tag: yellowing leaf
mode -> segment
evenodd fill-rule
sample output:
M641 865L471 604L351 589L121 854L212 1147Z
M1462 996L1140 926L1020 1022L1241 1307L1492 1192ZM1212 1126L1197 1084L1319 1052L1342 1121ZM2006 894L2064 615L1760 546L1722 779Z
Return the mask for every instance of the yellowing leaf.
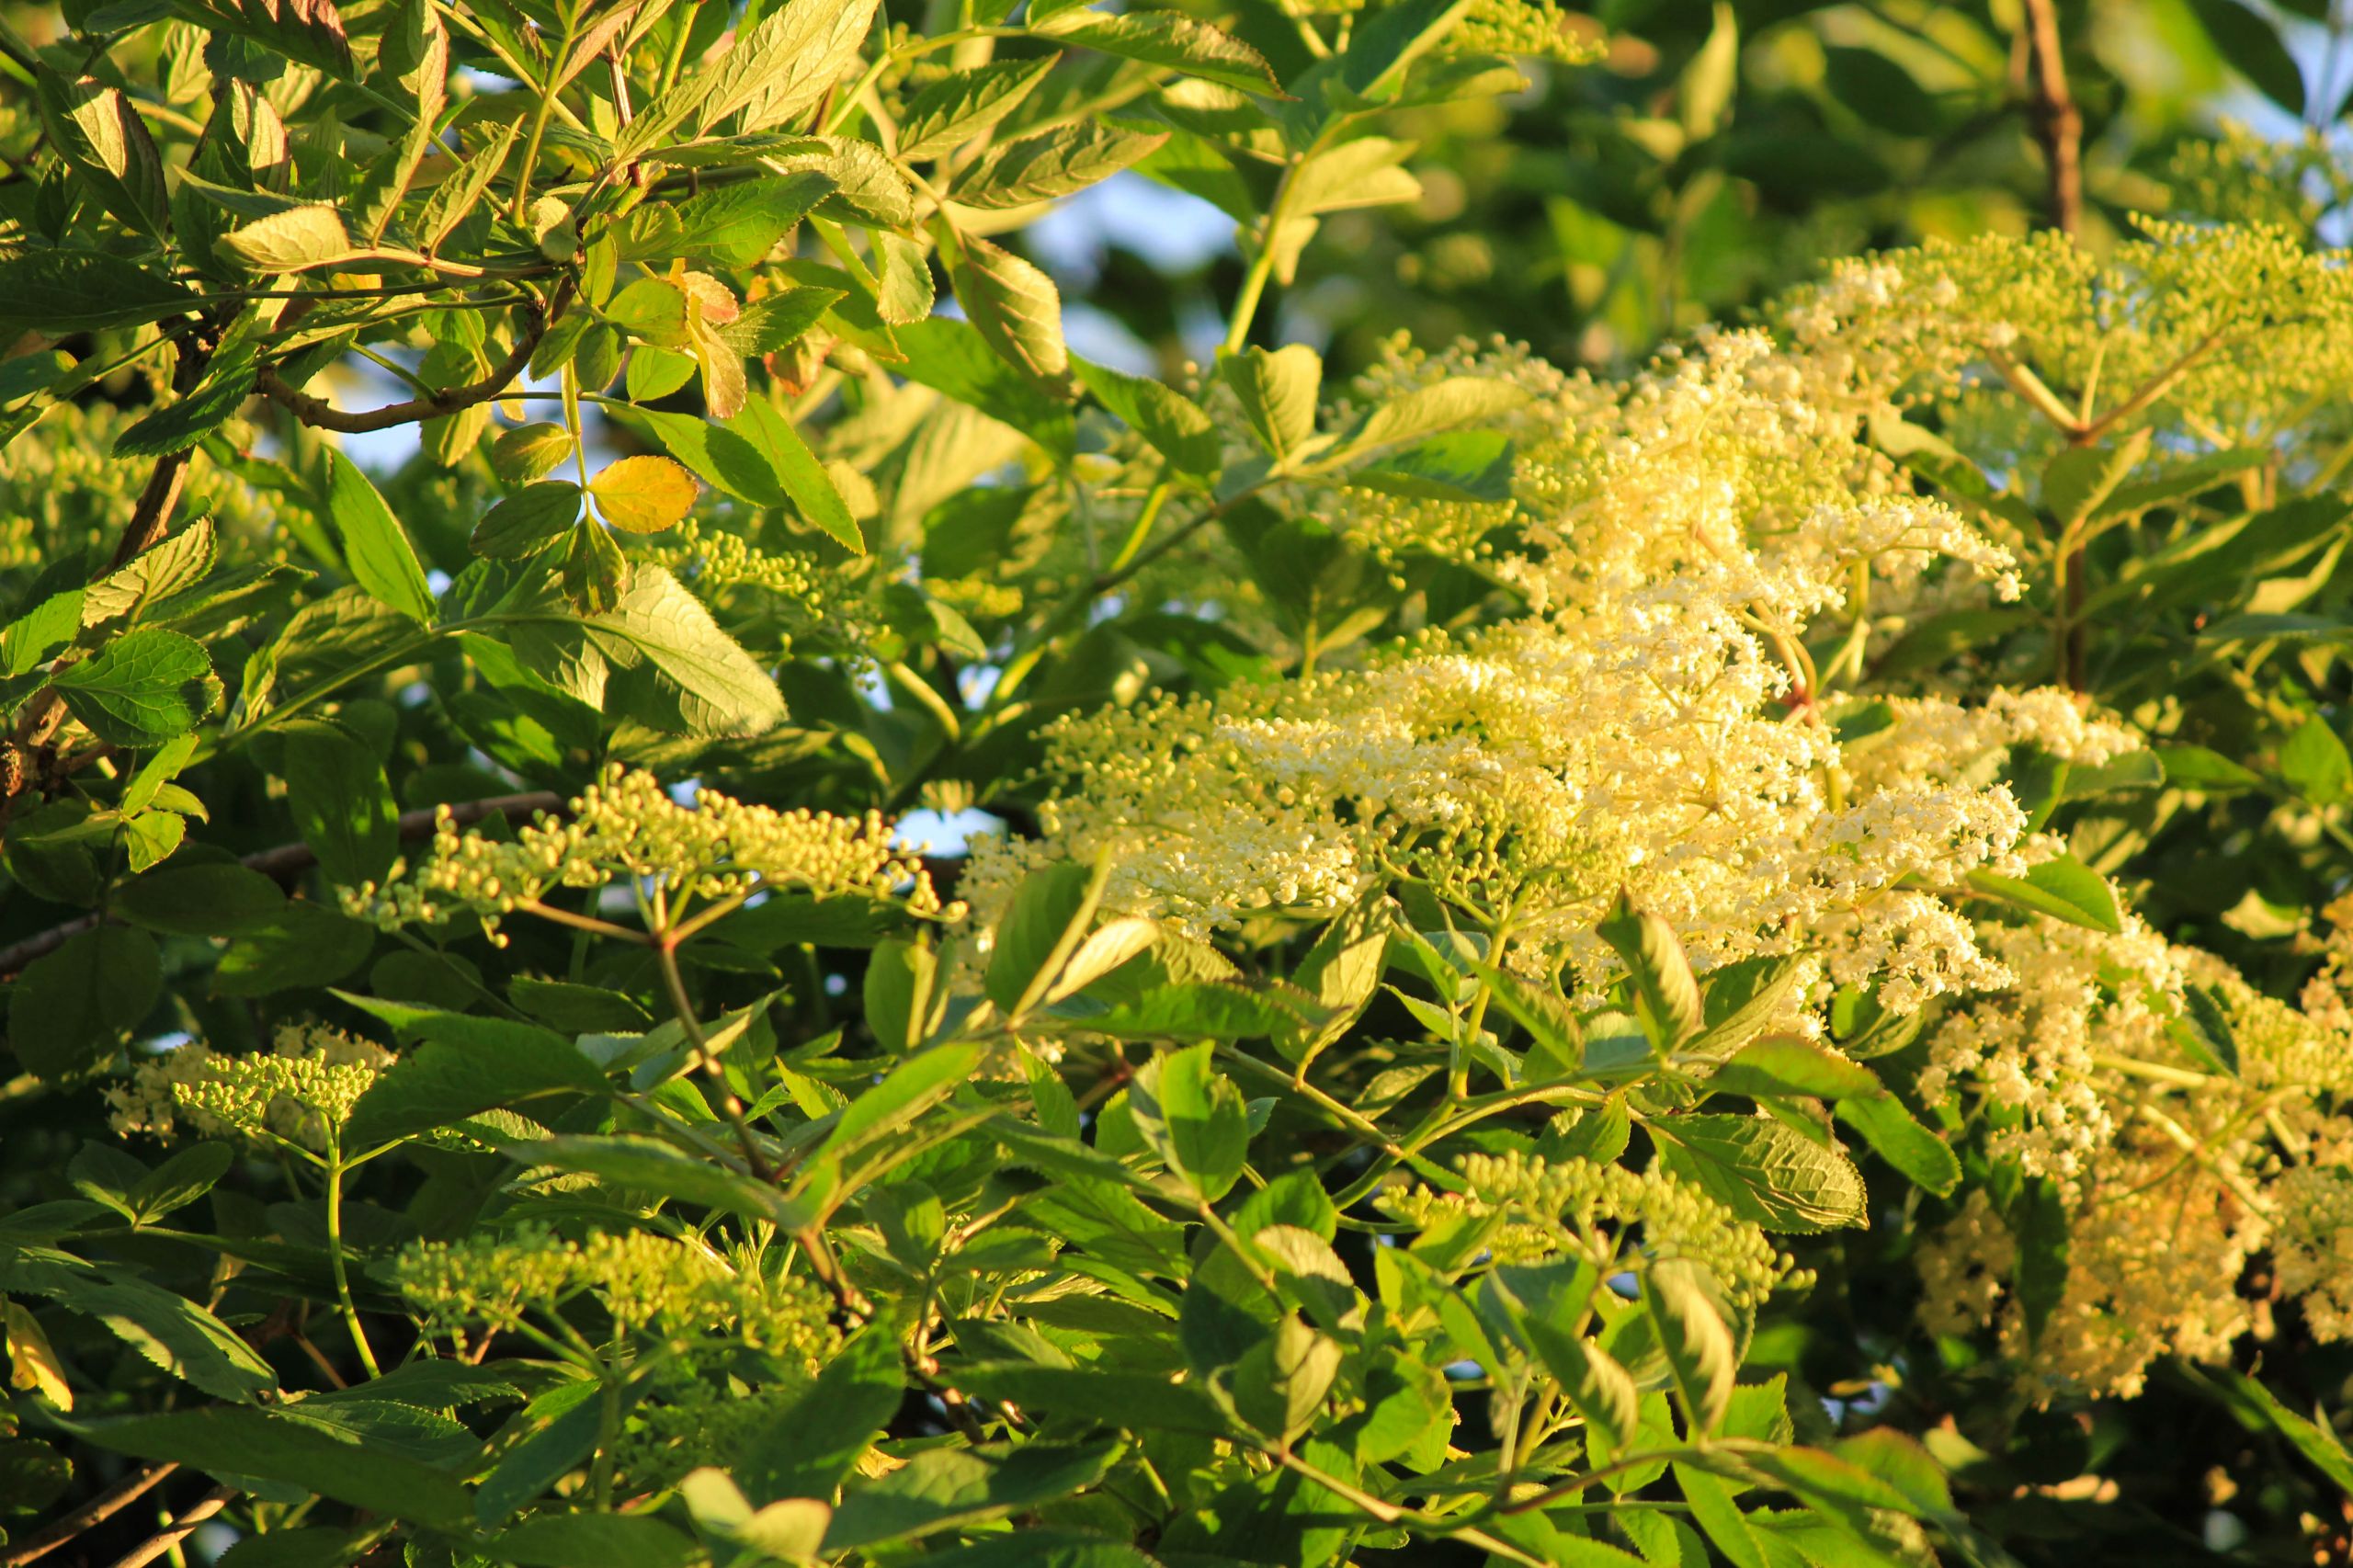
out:
M632 534L651 534L669 528L683 519L697 497L697 483L688 470L665 457L643 455L621 459L603 469L591 483L590 493L601 516L611 526Z
M38 1323L28 1309L12 1300L5 1303L6 1339L11 1361L11 1387L37 1393L62 1412L72 1412L74 1399L57 1357Z

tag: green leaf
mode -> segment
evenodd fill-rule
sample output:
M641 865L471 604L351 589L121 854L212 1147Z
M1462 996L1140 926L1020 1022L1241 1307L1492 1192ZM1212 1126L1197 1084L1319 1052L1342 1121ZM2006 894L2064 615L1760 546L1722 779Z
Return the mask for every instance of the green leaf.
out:
M1640 1393L1632 1375L1579 1330L1598 1278L1590 1267L1554 1266L1548 1267L1499 1267L1481 1286L1503 1301L1514 1328L1528 1341L1579 1415L1614 1447L1622 1448L1635 1437L1640 1424ZM1553 1284L1557 1280L1568 1289L1536 1288Z
M767 402L755 398L727 426L728 430L744 440L765 463L777 484L803 518L854 555L867 552L862 533L834 483L791 422Z
M1139 1432L1184 1432L1222 1438L1233 1437L1235 1424L1198 1383L1176 1383L1154 1373L1097 1367L1056 1367L1026 1362L988 1362L958 1366L955 1384L968 1393L1042 1413L1051 1413L1097 1425Z
M2211 987L2191 983L2184 985L2182 1014L2167 1022L2168 1034L2190 1057L2210 1071L2236 1078L2240 1073L2240 1054L2230 1016Z
M2316 1409L2314 1418L2307 1419L2285 1406L2261 1381L2232 1368L2210 1369L2203 1373L2234 1393L2348 1497L2353 1497L2353 1459L2323 1412Z
M1699 1266L1681 1259L1664 1259L1653 1263L1641 1274L1640 1299L1659 1345L1665 1353L1675 1389L1697 1430L1713 1432L1722 1420L1732 1395L1738 1357L1729 1329L1702 1282L1704 1277Z
M2063 1299L2071 1267L2071 1225L2064 1197L2054 1181L2040 1179L2029 1182L2016 1201L2009 1217L2018 1253L2012 1280L2030 1345L2039 1342L2051 1316Z
M293 901L267 926L248 931L231 944L214 973L213 987L221 996L256 997L293 989L328 985L347 976L365 961L374 945L375 928L318 903Z
M1808 967L1801 958L1789 956L1753 958L1724 965L1711 971L1702 993L1703 1030L1682 1046L1681 1054L1726 1062L1758 1038L1774 1020L1786 1015L1795 986Z
M515 142L524 133L520 118L487 130L487 140L454 171L446 176L434 188L416 215L415 229L425 250L437 250L478 207L492 180L507 163Z
M419 623L430 626L434 617L433 597L409 537L368 478L349 458L331 451L327 456L326 505L353 578L379 601Z
M49 335L157 322L181 313L197 302L197 296L178 285L124 258L97 250L30 250L0 259L0 322L21 330L37 329Z
M73 358L54 349L26 352L0 361L0 408L50 391L74 366Z
M2305 108L2305 89L2302 68L2268 19L2234 0L2191 0L2191 9L2223 59L2235 71L2291 116L2302 116Z
M1131 1001L1120 1004L1107 1013L1087 1016L1077 1026L1085 1032L1121 1039L1153 1040L1199 1039L1223 1040L1267 1038L1296 1030L1302 1021L1300 1014L1266 995L1226 983L1203 982L1161 985Z
M487 1551L497 1559L532 1568L690 1568L705 1560L705 1553L691 1538L651 1517L602 1513L542 1514L506 1530L487 1543Z
M1949 1195L1959 1185L1962 1173L1959 1160L1946 1142L1920 1123L1893 1094L1874 1097L1861 1096L1841 1100L1835 1108L1837 1119L1855 1130L1875 1152L1914 1184L1939 1197Z
M108 925L75 934L56 950L25 966L9 997L9 1039L20 1064L52 1083L93 1064L153 1008L162 985L161 959L153 938L142 932Z
M951 199L965 206L986 210L1024 206L1074 194L1131 165L1158 148L1166 139L1166 132L1137 132L1097 120L1062 126L996 146L960 174L949 193Z
M1663 1137L1659 1154L1668 1169L1725 1204L1736 1216L1772 1231L1806 1233L1865 1224L1865 1191L1859 1174L1841 1151L1817 1142L1779 1121L1765 1118L1722 1115L1685 1115L1650 1123Z
M785 1231L799 1231L813 1218L769 1186L645 1136L569 1134L549 1138L509 1142L502 1149L508 1158L528 1166L541 1165L585 1173L617 1187L739 1214L771 1223Z
M851 1468L897 1413L904 1398L905 1377L897 1336L890 1324L869 1325L850 1338L792 1403L778 1411L746 1451L746 1460L737 1469L738 1479L756 1500L831 1495Z
M339 726L320 723L301 726L288 734L282 755L289 802L300 834L316 854L326 879L336 887L352 888L383 880L398 852L398 809L381 764L369 745Z
M517 558L535 553L565 534L580 516L582 490L575 483L546 481L532 483L495 504L474 527L469 542L475 554L492 558Z
M1206 1201L1215 1202L1241 1177L1250 1137L1249 1118L1239 1089L1213 1066L1214 1042L1206 1040L1190 1047L1160 1052L1137 1074L1130 1093L1130 1109L1147 1144Z
M1527 404L1530 396L1525 388L1498 378L1458 376L1420 388L1377 406L1350 436L1332 460L1355 460L1467 426L1486 425Z
M505 483L526 484L543 478L572 455L574 444L564 426L551 422L538 422L512 427L501 433L493 444L490 460L494 472Z
M266 276L303 271L352 261L365 253L353 241L337 209L326 203L307 203L288 208L238 227L221 237L219 250L250 272Z
M400 1009L392 1015L402 1032L423 1042L389 1066L357 1101L346 1129L346 1142L354 1148L384 1143L462 1121L487 1109L508 1107L553 1095L599 1095L607 1088L604 1074L570 1040L536 1025L449 1012Z
M1001 1444L926 1450L879 1480L848 1487L824 1540L827 1554L915 1537L1036 1506L1095 1486L1123 1451L1118 1440L1107 1439L1073 1447L1035 1440L1017 1447Z
M541 1496L594 1454L603 1416L602 1384L585 1377L556 1384L540 1393L511 1418L497 1438L501 1457L473 1494L473 1515L485 1530L502 1524L525 1506Z
M1733 7L1723 0L1717 0L1712 10L1712 22L1707 37L1684 69L1677 84L1677 105L1685 135L1692 142L1704 141L1722 128L1732 106L1738 81L1739 32Z
M1222 457L1222 446L1211 417L1193 402L1158 381L1134 376L1074 357L1071 362L1078 378L1105 407L1150 443L1178 474L1204 482L1214 475Z
M960 1040L921 1050L892 1068L880 1082L853 1099L811 1158L811 1164L844 1158L906 1123L949 1096L970 1077L983 1052L982 1045Z
M1301 163L1290 180L1288 202L1293 236L1287 245L1280 233L1276 236L1279 278L1291 269L1298 251L1314 233L1314 224L1300 221L1319 213L1404 204L1420 199L1424 190L1418 179L1401 165L1414 149L1412 143L1379 136L1360 136L1329 147Z
M881 320L895 326L909 324L927 318L936 303L936 285L931 267L929 249L920 241L883 231L874 236L879 257L875 305Z
M618 165L657 144L670 127L690 118L697 134L708 135L721 121L741 110L743 130L755 131L788 121L823 97L857 56L877 9L877 0L786 0L736 38L732 48L688 76L644 111L616 142L613 157Z
M1680 943L1667 924L1651 912L1637 909L1622 890L1608 916L1595 928L1624 961L1636 996L1661 1048L1671 1050L1699 1033L1705 1018L1696 979Z
M676 248L688 255L707 256L729 268L747 267L764 259L769 252L815 205L836 187L834 179L821 170L806 169L716 187L686 200L676 209L682 229Z
M2113 935L2121 932L2121 916L2115 894L2103 879L2069 855L2034 866L2023 880L1983 870L1971 872L1968 879L1972 887L2033 912Z
M70 1311L98 1320L113 1334L159 1369L217 1399L241 1401L278 1389L277 1377L243 1340L204 1308L156 1285L131 1277L112 1278L88 1267L19 1256L0 1266L0 1286L12 1292L47 1297Z
M757 506L783 506L789 498L766 456L735 428L715 424L693 415L630 407L614 409L615 416L649 431L673 457L707 483L725 494ZM749 403L732 424L741 427L750 419Z
M232 1168L236 1153L227 1142L207 1142L189 1144L176 1152L165 1164L138 1181L125 1196L136 1223L152 1222L203 1197Z
M995 61L970 69L954 72L926 85L905 105L899 129L899 157L909 161L938 157L993 127L1021 103L1062 57L1056 53L1027 59Z
M2191 744L2158 747L2155 754L2163 766L2166 785L2212 794L2228 793L2261 788L2261 776L2211 749Z
M645 1030L651 1024L649 1014L628 996L597 986L517 976L508 983L508 995L516 1006L538 1022L564 1034L604 1033L631 1033Z
M1732 1490L1722 1479L1698 1465L1677 1463L1672 1467L1674 1477L1700 1530L1734 1568L1769 1568L1769 1561L1754 1529L1736 1506Z
M219 863L165 867L132 879L116 887L110 902L113 911L132 924L173 935L204 937L241 934L269 925L287 906L284 892L271 878L239 864Z
M1881 1426L1838 1439L1834 1446L1835 1457L1877 1483L1892 1489L1903 1500L1905 1510L1928 1518L1953 1513L1955 1504L1946 1477L1934 1458L1916 1439L1893 1428Z
M73 715L102 740L119 746L145 749L191 730L216 701L219 683L202 646L177 631L151 627L135 629L108 642L96 655L61 668L51 677Z
M34 85L40 117L52 146L109 213L132 229L159 239L169 230L170 205L162 157L138 112L121 92L87 78L71 82L45 65L39 70Z
M235 324L216 349L200 381L187 395L145 415L116 437L112 451L117 458L158 457L188 449L236 414L256 392L258 379L257 342L262 331L259 313L249 310Z
M1271 353L1256 347L1221 358L1218 371L1237 396L1245 420L1279 467L1299 455L1313 436L1323 369L1320 356L1305 345L1291 345Z
M1502 503L1512 499L1513 448L1509 438L1495 431L1460 431L1435 437L1383 457L1347 475L1347 485L1410 498L1449 502Z
M2325 719L2316 716L2307 719L2279 748L2278 764L2284 780L2313 805L2329 806L2353 796L2353 756Z
M89 1441L113 1451L179 1464L219 1478L261 1477L375 1513L445 1529L463 1529L472 1517L468 1497L457 1481L437 1469L362 1440L357 1432L340 1426L233 1404L91 1424L84 1429Z
M282 56L348 81L355 78L354 62L341 17L332 0L278 0L278 4L265 4L256 0L175 0L171 9L209 31L223 31L257 43L267 56ZM273 63L268 74L277 74Z
M63 644L73 640L82 629L84 589L73 588L48 596L0 631L0 672L13 677L28 674Z
M2072 528L2100 516L2110 496L2145 456L2150 436L2144 427L2114 447L2067 447L2047 462L2041 475L2041 505L2053 522L2063 528Z
M1063 11L1031 24L1031 30L1051 39L1164 67L1247 92L1280 97L1283 90L1264 56L1247 44L1211 25L1174 11L1147 11L1113 15L1082 8Z
M81 595L81 620L85 631L119 618L144 619L162 603L194 587L212 572L217 557L216 531L209 519L199 519L178 532L171 534L88 586Z
M1086 864L1064 861L1041 868L1024 878L998 923L984 984L989 1000L1008 1015L1022 1011L1040 1001L1062 967L1086 935L1101 890L1101 877Z
M921 1046L929 1037L947 998L944 989L935 993L938 960L928 945L894 939L878 942L869 961L861 990L868 1025L886 1051L902 1054Z
M1063 331L1061 296L1051 278L1029 261L985 239L960 235L949 266L957 296L972 325L997 354L1029 379L1059 398L1065 394L1070 359Z
M2109 497L2105 510L2111 515L2133 515L2156 506L2191 499L2268 460L2268 454L2254 447L2222 451L2163 466L2148 480L2118 486Z
M1796 1034L1762 1037L1741 1051L1707 1080L1709 1090L1759 1097L1777 1096L1805 1096L1835 1100L1855 1097L1872 1098L1884 1093L1877 1076L1859 1063L1828 1053Z
M631 569L612 610L587 618L554 608L503 612L495 619L512 629L517 653L529 668L565 694L609 713L624 713L665 732L702 736L762 734L785 718L784 701L769 674L720 629L706 608L665 569L642 563Z

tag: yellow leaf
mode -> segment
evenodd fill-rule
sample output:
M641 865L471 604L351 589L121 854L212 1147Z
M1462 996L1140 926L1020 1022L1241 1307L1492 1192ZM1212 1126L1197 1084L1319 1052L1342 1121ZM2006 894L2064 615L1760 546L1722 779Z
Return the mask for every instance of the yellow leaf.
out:
M11 1387L37 1392L62 1412L71 1412L74 1400L59 1360L39 1324L28 1309L12 1300L5 1304L6 1338L12 1363Z
M610 526L633 534L652 534L673 527L684 518L697 496L697 483L688 470L667 458L646 455L623 458L602 470L589 486L598 512Z

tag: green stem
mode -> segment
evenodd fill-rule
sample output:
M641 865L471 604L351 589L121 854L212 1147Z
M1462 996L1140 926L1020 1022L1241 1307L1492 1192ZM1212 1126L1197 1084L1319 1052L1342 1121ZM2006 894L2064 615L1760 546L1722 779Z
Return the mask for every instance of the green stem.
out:
M742 1104L726 1081L724 1071L710 1046L691 1002L676 956L678 941L676 932L666 929L658 932L654 949L673 1007L692 1045L699 1067L717 1087L722 1112L734 1132L746 1165L758 1181L772 1182L775 1169L759 1149Z
M576 33L576 24L569 11L560 44L551 56L551 85L539 95L522 155L517 170L515 191L510 211L511 220L519 227L528 224L531 178L551 113L558 101L559 92L552 85L555 72L561 71L571 54Z
M325 1171L325 1217L331 1268L340 1310L363 1367L371 1380L382 1375L360 1320L349 1285L342 1236L341 1189L344 1170L339 1142L330 1135Z

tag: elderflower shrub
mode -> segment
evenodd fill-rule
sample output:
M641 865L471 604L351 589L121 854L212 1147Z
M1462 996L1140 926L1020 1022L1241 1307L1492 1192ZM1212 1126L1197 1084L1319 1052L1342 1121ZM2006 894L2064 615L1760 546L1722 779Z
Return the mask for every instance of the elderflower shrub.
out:
M2323 1556L2353 1289L2353 932L2344 266L2323 143L2143 148L2137 88L2090 82L2086 241L2006 233L2028 168L1996 13L1907 12L1938 64L1848 8L1423 4L878 6L867 0L499 15L475 5L176 4L173 18L45 13L0 29L32 109L0 105L0 914L12 1067L0 1074L0 1528L94 1562L157 1558L202 1508L240 1561L898 1564L1982 1562L2179 1555L2185 1530L2265 1561ZM1233 262L1153 290L1114 243L1097 294L1176 375L1063 331L1071 229L1024 234L1064 197L1128 169L1236 218ZM1806 201L1807 153L1879 103L1914 196ZM1953 236L1857 256L1865 221ZM1819 281L1751 312L1713 309L1795 270ZM1546 221L1499 230L1486 203L1534 192ZM1524 271L1552 305L1498 335ZM1397 285L1440 290L1450 322L1395 307ZM2106 60L2061 6L2068 71ZM1541 98L1542 148L1499 130ZM2112 233L2119 192L2167 216Z

